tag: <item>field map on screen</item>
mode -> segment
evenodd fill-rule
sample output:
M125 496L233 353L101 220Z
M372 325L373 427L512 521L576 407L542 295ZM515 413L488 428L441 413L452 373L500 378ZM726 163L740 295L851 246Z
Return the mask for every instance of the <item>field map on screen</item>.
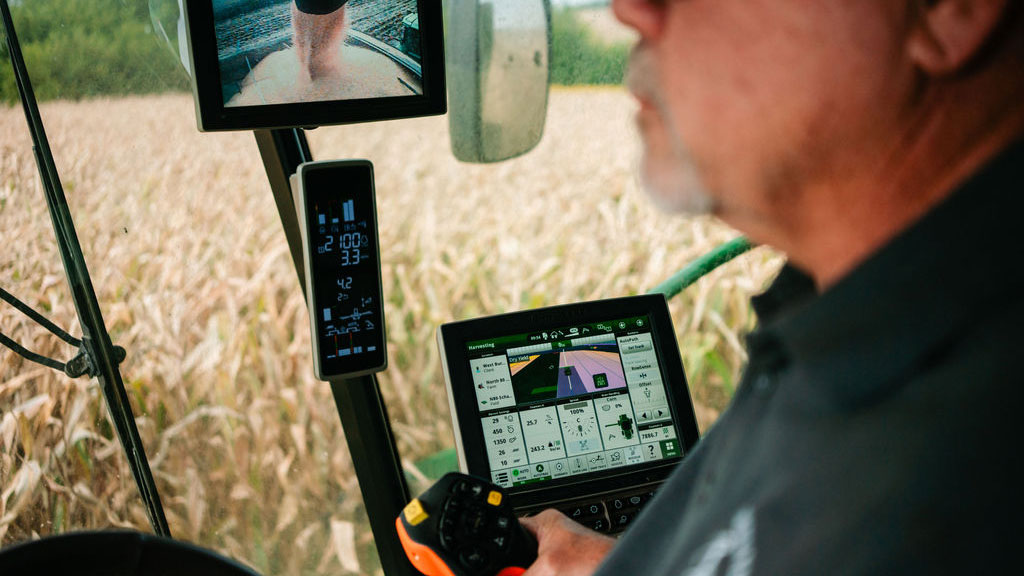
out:
M520 334L502 335L466 343L468 357L492 481L507 488L678 457L682 454L660 366L648 316L639 316Z
M212 0L223 101L227 107L422 95L421 49L417 0Z
M624 388L626 384L614 336L608 335L604 342L513 357L509 358L509 368L516 397L525 400L544 400L552 398L563 398L590 393Z

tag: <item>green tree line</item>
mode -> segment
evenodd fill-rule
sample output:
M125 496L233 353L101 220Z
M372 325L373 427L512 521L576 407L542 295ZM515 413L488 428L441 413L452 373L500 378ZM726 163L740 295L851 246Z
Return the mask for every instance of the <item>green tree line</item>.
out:
M180 63L164 41L153 32L147 0L12 0L11 10L31 79L38 99L78 99L92 96L138 94L189 90L188 78ZM622 81L628 50L626 45L605 43L577 18L572 10L556 9L552 14L551 81L556 84L618 84ZM9 104L19 100L5 41L0 47L0 100ZM176 10L177 3L169 0L165 5ZM166 32L173 36L177 30L171 29Z
M598 37L592 29L578 19L575 11L568 9L555 9L551 17L552 38L551 43L551 83L565 85L594 84L622 84L630 47L624 43L608 43Z
M31 80L38 100L59 98L74 99L102 95L140 94L188 89L188 78L182 66L168 47L154 34L150 23L149 4L146 0L22 0L12 3L11 12ZM0 100L11 104L19 99L5 39L1 49L3 60L0 70Z

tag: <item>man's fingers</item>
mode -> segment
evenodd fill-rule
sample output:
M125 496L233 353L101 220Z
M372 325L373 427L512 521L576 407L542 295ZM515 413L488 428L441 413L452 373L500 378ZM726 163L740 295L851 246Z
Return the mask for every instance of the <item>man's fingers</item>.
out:
M535 517L526 517L520 519L520 524L531 534L536 537L538 536L539 526L539 520Z
M545 543L550 540L546 537L551 531L553 527L559 525L563 519L568 519L563 514L553 509L547 509L534 516L524 518L520 519L520 523L537 539L540 546L543 550Z
M614 543L612 539L587 529L555 510L546 510L535 516L522 519L520 523L538 539L538 559L523 576L584 576L592 573L611 549Z

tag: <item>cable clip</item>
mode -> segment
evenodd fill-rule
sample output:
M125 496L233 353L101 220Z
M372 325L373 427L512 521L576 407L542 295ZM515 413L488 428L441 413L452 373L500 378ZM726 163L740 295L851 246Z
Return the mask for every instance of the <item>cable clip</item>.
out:
M64 367L65 374L71 378L77 378L87 374L90 377L95 377L99 372L90 355L83 344L76 356L67 362ZM119 366L126 359L127 353L124 347L113 345L114 358Z

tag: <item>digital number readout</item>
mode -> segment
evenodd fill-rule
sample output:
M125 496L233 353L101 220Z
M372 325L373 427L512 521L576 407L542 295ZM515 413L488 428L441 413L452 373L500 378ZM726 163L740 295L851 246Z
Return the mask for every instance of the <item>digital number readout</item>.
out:
M360 232L350 232L338 235L326 234L323 243L317 247L318 254L336 253L338 257L338 265L343 267L357 265L365 259L365 250L369 245L369 236Z
M384 355L383 315L380 290L379 263L376 241L376 222L369 165L311 171L306 177L306 194L311 266L314 294L316 334L321 371L326 375L362 371L383 363Z

